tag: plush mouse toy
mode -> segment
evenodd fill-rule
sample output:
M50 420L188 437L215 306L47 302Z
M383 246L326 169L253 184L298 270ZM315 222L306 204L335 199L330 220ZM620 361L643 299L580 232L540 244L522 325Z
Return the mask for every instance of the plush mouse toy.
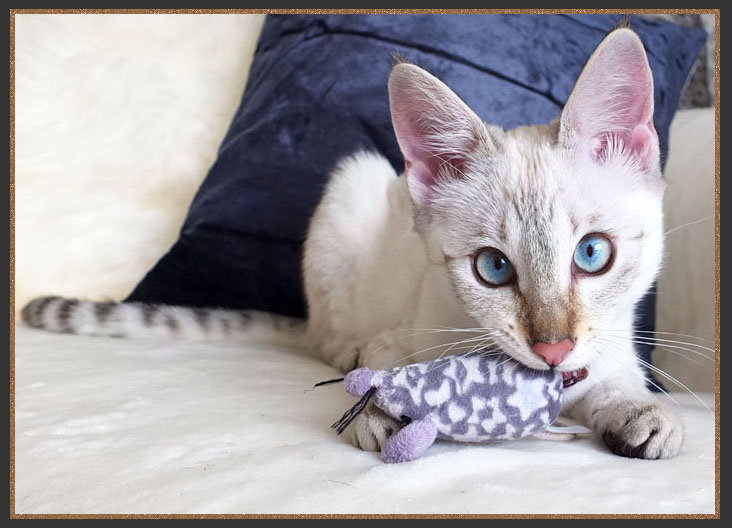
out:
M420 457L437 438L466 442L477 442L502 439L513 439L540 432L555 421L560 411L563 388L567 383L562 374L554 369L540 371L527 368L503 354L474 354L454 356L382 371L373 371L365 367L353 370L344 378L344 388L352 395L362 399L333 426L340 434L371 400L386 413L406 425L388 439L381 450L384 460L390 463L409 461Z

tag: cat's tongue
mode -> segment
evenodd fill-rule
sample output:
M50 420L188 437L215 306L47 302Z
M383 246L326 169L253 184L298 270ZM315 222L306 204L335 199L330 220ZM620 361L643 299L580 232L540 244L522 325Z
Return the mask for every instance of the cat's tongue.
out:
M588 375L588 369L584 367L578 370L562 372L563 380L563 384L564 388L569 387L585 379Z

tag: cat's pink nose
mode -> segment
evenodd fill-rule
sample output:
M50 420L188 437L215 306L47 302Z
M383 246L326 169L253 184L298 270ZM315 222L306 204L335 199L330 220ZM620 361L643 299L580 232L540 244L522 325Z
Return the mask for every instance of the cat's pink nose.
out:
M542 358L548 365L553 366L560 364L567 354L573 349L574 343L571 339L565 339L560 341L550 343L544 342L536 342L531 347L533 352Z

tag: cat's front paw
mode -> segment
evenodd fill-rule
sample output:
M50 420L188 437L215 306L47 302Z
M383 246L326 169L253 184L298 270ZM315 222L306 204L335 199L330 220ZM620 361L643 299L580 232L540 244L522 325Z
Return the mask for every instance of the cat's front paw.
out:
M649 404L641 406L626 406L600 411L604 416L599 416L598 428L606 445L616 454L627 457L649 459L671 458L677 454L680 449L682 441L682 426L675 414L658 404Z
M344 430L344 435L352 445L366 451L380 451L385 442L390 436L401 428L401 424L398 421L387 415L380 409L371 403L369 403L364 411L354 419L352 423Z

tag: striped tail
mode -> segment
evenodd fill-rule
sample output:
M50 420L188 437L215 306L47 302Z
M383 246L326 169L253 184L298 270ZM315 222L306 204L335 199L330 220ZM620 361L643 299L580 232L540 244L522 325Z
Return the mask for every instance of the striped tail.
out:
M23 321L30 326L56 332L84 335L130 338L160 337L171 339L210 340L232 339L261 340L289 346L304 346L306 324L304 320L254 311L242 311L212 308L197 308L139 303L98 302L56 297L40 297L29 302L22 310L21 316Z

